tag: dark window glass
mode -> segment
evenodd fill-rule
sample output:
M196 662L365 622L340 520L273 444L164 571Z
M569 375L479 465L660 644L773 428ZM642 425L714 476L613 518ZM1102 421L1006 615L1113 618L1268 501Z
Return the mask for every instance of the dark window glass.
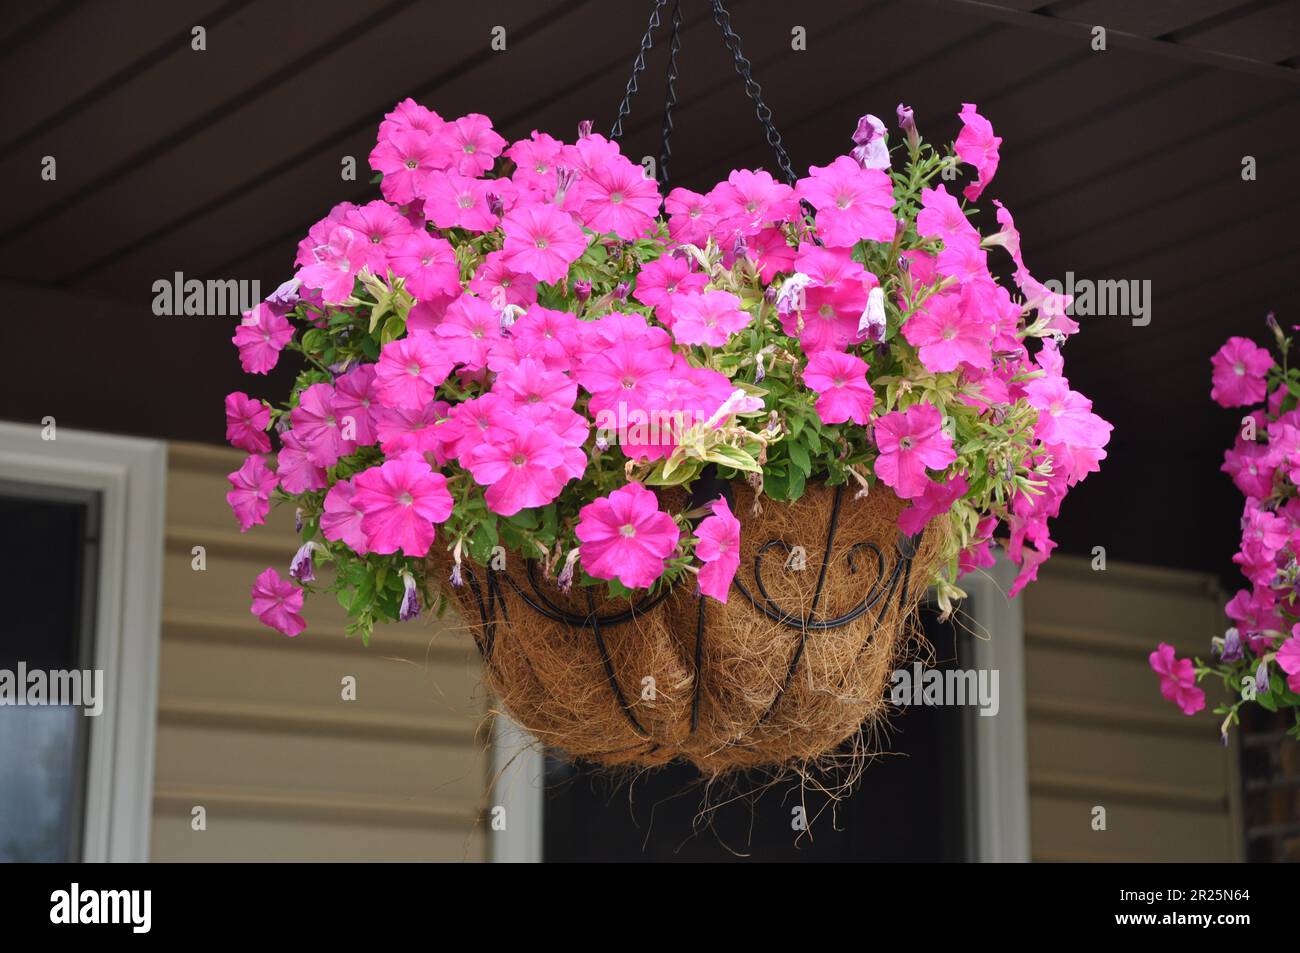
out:
M97 494L0 482L0 524L6 528L6 545L0 548L0 579L4 580L3 625L0 629L0 669L11 673L92 669L99 510ZM0 861L59 861L80 859L88 739L94 718L85 716L80 706L0 706Z

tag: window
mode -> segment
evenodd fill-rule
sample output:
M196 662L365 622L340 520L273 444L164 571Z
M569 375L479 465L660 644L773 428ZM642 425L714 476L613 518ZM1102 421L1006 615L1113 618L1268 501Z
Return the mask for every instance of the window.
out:
M0 565L6 595L0 639L0 679L8 678L10 703L18 691L35 704L0 705L0 860L147 860L151 807L165 484L165 447L159 442L0 423L0 525L6 526L6 544Z

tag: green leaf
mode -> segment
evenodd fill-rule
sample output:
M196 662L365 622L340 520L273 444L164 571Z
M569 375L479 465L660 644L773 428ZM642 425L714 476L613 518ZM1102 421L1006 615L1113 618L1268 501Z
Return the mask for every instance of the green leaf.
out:
M812 465L808 451L801 443L791 441L788 445L788 451L792 461L805 478L812 473Z

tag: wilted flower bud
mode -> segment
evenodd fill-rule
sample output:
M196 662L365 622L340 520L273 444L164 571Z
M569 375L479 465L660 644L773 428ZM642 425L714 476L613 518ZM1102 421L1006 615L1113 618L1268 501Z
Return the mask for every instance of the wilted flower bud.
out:
M575 565L580 553L579 549L575 548L568 555L558 579L559 587L563 592L568 593L571 589L573 580Z
M896 112L899 128L906 135L910 150L915 150L919 142L918 132L916 127L912 108L900 103L897 107Z
M1266 693L1269 689L1268 664L1266 661L1261 661L1255 676L1255 684L1256 692L1260 694Z
M627 298L630 291L630 284L627 282L621 282L613 289L613 297L618 300L624 300Z
M282 316L294 307L299 301L298 289L301 285L301 280L294 278L280 284L264 302L273 313Z
M557 188L554 199L555 205L562 205L568 190L577 179L578 173L576 169L558 165L556 169L556 176Z
M598 451L603 452L608 450L610 446L608 440L602 432L598 432L595 441L595 446Z
M877 343L883 341L886 327L886 317L884 291L880 286L875 286L869 293L866 307L862 313L858 326L858 336Z
M489 210L492 215L499 218L503 216L504 212L504 205L500 196L495 193L488 193L487 198Z
M855 144L852 154L855 160L865 169L888 169L890 165L886 131L883 122L873 115L868 114L861 117L852 138Z
M785 279L776 298L776 309L779 315L785 316L793 310L801 310L803 291L812 281L811 277L799 272L795 272Z
M297 508L295 511L295 532L301 533L303 526L303 512L301 508Z
M584 139L590 137L593 130L593 120L584 120L579 122L578 127L578 139Z
M399 614L399 621L408 621L417 617L421 608L419 595L414 578L409 572L403 571L402 576L404 587L404 592Z
M747 256L748 252L748 245L744 234L738 234L735 239L733 245L733 252L736 258L742 258Z
M1215 646L1224 662L1234 662L1240 660L1243 655L1241 638L1237 627L1230 627L1225 632L1220 644L1220 640L1215 640Z
M314 581L313 551L320 546L313 541L308 541L300 547L291 562L289 572L292 577L304 583Z
M586 281L577 281L572 286L574 294L580 302L585 302L590 296L592 287L590 282Z

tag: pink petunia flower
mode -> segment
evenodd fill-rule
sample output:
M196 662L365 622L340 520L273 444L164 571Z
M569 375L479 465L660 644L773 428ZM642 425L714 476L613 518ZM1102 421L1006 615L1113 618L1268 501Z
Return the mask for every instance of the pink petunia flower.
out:
M559 437L549 426L533 424L527 420L515 419L506 424L494 427L485 433L483 441L462 457L462 463L471 473L477 483L488 488L485 497L489 510L504 516L511 516L523 509L547 505L558 495L564 483L556 472L564 462L563 448Z
M1205 698L1204 691L1195 685L1195 671L1191 659L1177 659L1172 645L1163 642L1149 656L1149 665L1159 675L1162 695L1168 700L1177 704L1185 714L1190 716L1205 707Z
M999 165L999 149L1002 139L994 134L992 124L978 113L976 104L963 104L959 117L964 126L955 143L955 152L960 160L975 167L978 175L977 181L965 187L963 193L968 200L975 201L992 180Z
M670 191L664 202L664 211L669 217L669 232L672 242L679 245L690 244L703 247L711 233L718 227L720 217L708 197L684 188L677 187Z
M644 237L653 231L661 200L656 183L645 175L642 167L619 156L613 161L592 170L583 181L580 212L584 225L598 233L613 233L626 240L633 240Z
M875 437L879 453L875 465L875 474L901 498L911 499L921 495L930 482L925 469L942 470L956 459L950 436L942 429L942 419L938 409L929 404L917 404L904 411L894 411L878 419L875 424Z
M537 279L507 266L504 251L496 251L488 254L469 283L469 290L488 301L496 310L503 310L508 304L526 308L537 302Z
M310 492L324 488L327 484L327 475L326 468L313 463L307 448L303 445L292 429L283 431L280 435L282 447L276 457L276 471L280 482L280 486L286 493L295 494Z
M970 486L962 474L956 474L944 482L930 481L921 495L912 499L910 505L901 512L898 518L899 528L909 536L922 532L933 518L948 512L956 500L963 496Z
M364 513L362 527L372 551L381 554L400 552L409 557L424 557L435 539L434 524L445 522L453 510L453 500L446 487L447 481L441 474L435 473L426 461L418 456L409 455L387 461L381 465L358 473L353 479L354 489L352 503Z
M720 497L710 505L712 514L701 521L695 531L698 541L695 548L695 556L704 564L698 574L699 591L706 595L727 604L730 587L740 565L740 523L733 515L725 499Z
M377 438L374 427L372 407L377 401L375 386L375 364L360 364L336 378L334 386L333 407L342 441L352 441L358 445L369 445L375 443Z
M985 312L962 292L948 292L927 298L921 309L908 318L902 328L903 337L917 349L922 365L933 373L950 372L964 363L976 368L988 370L992 367L991 345L996 329Z
M543 199L550 199L554 194L556 183L556 169L561 157L563 144L552 136L533 130L530 139L516 141L504 153L517 166L512 178L518 187L539 193Z
M499 372L517 365L520 361L530 358L541 362L547 371L568 372L573 368L580 330L578 318L572 313L534 305L510 328L510 337L495 343L487 361L489 369Z
M701 293L694 292L678 293L672 301L672 331L674 339L680 344L703 344L715 347L724 346L732 334L749 325L753 316L741 308L741 301L737 296L729 292L713 290Z
M362 528L364 512L353 500L355 488L350 480L341 480L331 487L324 500L320 523L321 532L328 539L342 542L358 555L366 555L369 550L367 538Z
M1273 365L1273 359L1268 351L1246 338L1234 336L1229 338L1211 360L1213 369L1211 398L1222 407L1248 406L1262 401L1266 393L1266 375Z
M581 508L575 532L580 542L580 558L584 570L593 577L608 580L617 579L628 588L647 588L663 575L667 560L675 550L680 539L680 531L672 517L659 510L656 496L638 483L631 483Z
M499 221L490 208L489 195L497 185L493 181L477 179L449 171L432 174L427 180L424 210L426 217L440 228L461 228L476 232L487 232L495 228Z
M493 385L492 392L506 395L519 407L542 405L550 409L567 410L572 408L577 398L578 383L566 374L559 372L547 371L541 363L531 358L525 358L512 367L502 371Z
M403 205L424 197L425 180L433 171L446 167L449 142L444 128L432 133L417 129L394 130L389 136L380 139L370 154L369 163L372 169L383 174L381 191L385 199L397 205Z
M304 591L290 580L282 580L275 568L267 568L256 579L251 590L251 612L265 625L293 638L306 628L306 624L301 614L304 600Z
M460 271L456 262L454 249L446 240L434 237L423 229L412 232L394 247L388 259L388 264L394 274L405 279L405 287L419 301L457 295L460 290Z
M687 260L671 255L665 255L642 266L637 276L633 297L642 304L656 309L656 314L665 325L671 327L673 297L680 293L701 291L708 282L708 276L700 272L692 272Z
M270 418L270 408L264 401L252 399L244 392L233 392L225 398L226 428L226 439L234 447L256 454L268 453L271 448L270 439L266 431Z
M463 294L449 305L442 321L435 329L439 347L455 365L477 371L486 366L490 350L502 339L500 313L486 301L471 294Z
M307 288L319 289L325 303L336 304L345 301L352 293L356 275L366 263L369 254L367 244L353 229L340 225L329 232L326 242L313 249L315 261L299 269L295 276Z
M416 231L411 225L392 205L377 199L363 206L350 209L343 217L343 224L357 234L366 247L365 264L373 274L383 276L387 274L390 256L403 241Z
M768 225L792 221L799 216L799 205L793 188L783 183L777 183L766 170L733 170L726 181L715 186L707 197L720 219L714 233L724 239L736 233L746 236L756 234Z
M803 383L819 394L815 407L821 422L828 424L843 423L850 420L860 425L867 425L874 402L874 394L866 379L868 364L854 355L827 349L813 352L802 374Z
M437 388L448 376L454 365L453 359L446 348L427 332L416 332L383 345L376 368L375 385L379 399L385 406L403 410L419 410L433 400Z
M567 275L570 265L582 255L587 246L586 237L569 215L550 205L529 205L516 209L506 216L504 223L504 264L516 271L530 275L540 281L551 283L558 281Z
M446 458L442 428L442 423L449 414L449 405L442 401L433 401L416 410L406 410L383 407L376 408L374 415L376 434L381 448L386 456L393 457L412 452L419 453L433 453L440 462Z
M1291 637L1286 640L1277 651L1276 662L1287 674L1287 686L1291 692L1300 692L1300 635L1300 623L1292 628Z
M816 221L818 234L827 245L837 247L850 247L860 240L893 241L896 225L892 209L894 202L890 177L878 169L864 168L849 156L839 156L830 165L823 167L810 166L810 177L799 180L796 185L797 195L817 209Z
M241 366L246 373L266 374L277 365L280 351L293 336L293 327L287 319L274 311L264 303L260 303L243 315L242 322L236 330L232 340L239 350Z
M331 467L343 456L350 454L356 449L356 439L344 439L340 429L334 405L334 389L328 383L316 383L303 390L299 396L298 406L292 410L290 417L293 431L307 451L312 463L321 467Z
M248 456L240 468L226 476L232 488L225 496L239 524L241 533L254 526L263 524L270 507L270 495L277 485L278 477L267 465L263 456L253 454Z
M478 177L492 168L496 157L500 155L506 144L506 140L493 130L491 120L483 114L468 114L449 123L444 128L449 138L452 158L452 168L464 175Z
M1034 379L1024 386L1027 402L1040 411L1034 432L1044 443L1088 447L1105 447L1113 426L1093 413L1091 401L1081 394L1070 389L1065 379L1057 376Z

